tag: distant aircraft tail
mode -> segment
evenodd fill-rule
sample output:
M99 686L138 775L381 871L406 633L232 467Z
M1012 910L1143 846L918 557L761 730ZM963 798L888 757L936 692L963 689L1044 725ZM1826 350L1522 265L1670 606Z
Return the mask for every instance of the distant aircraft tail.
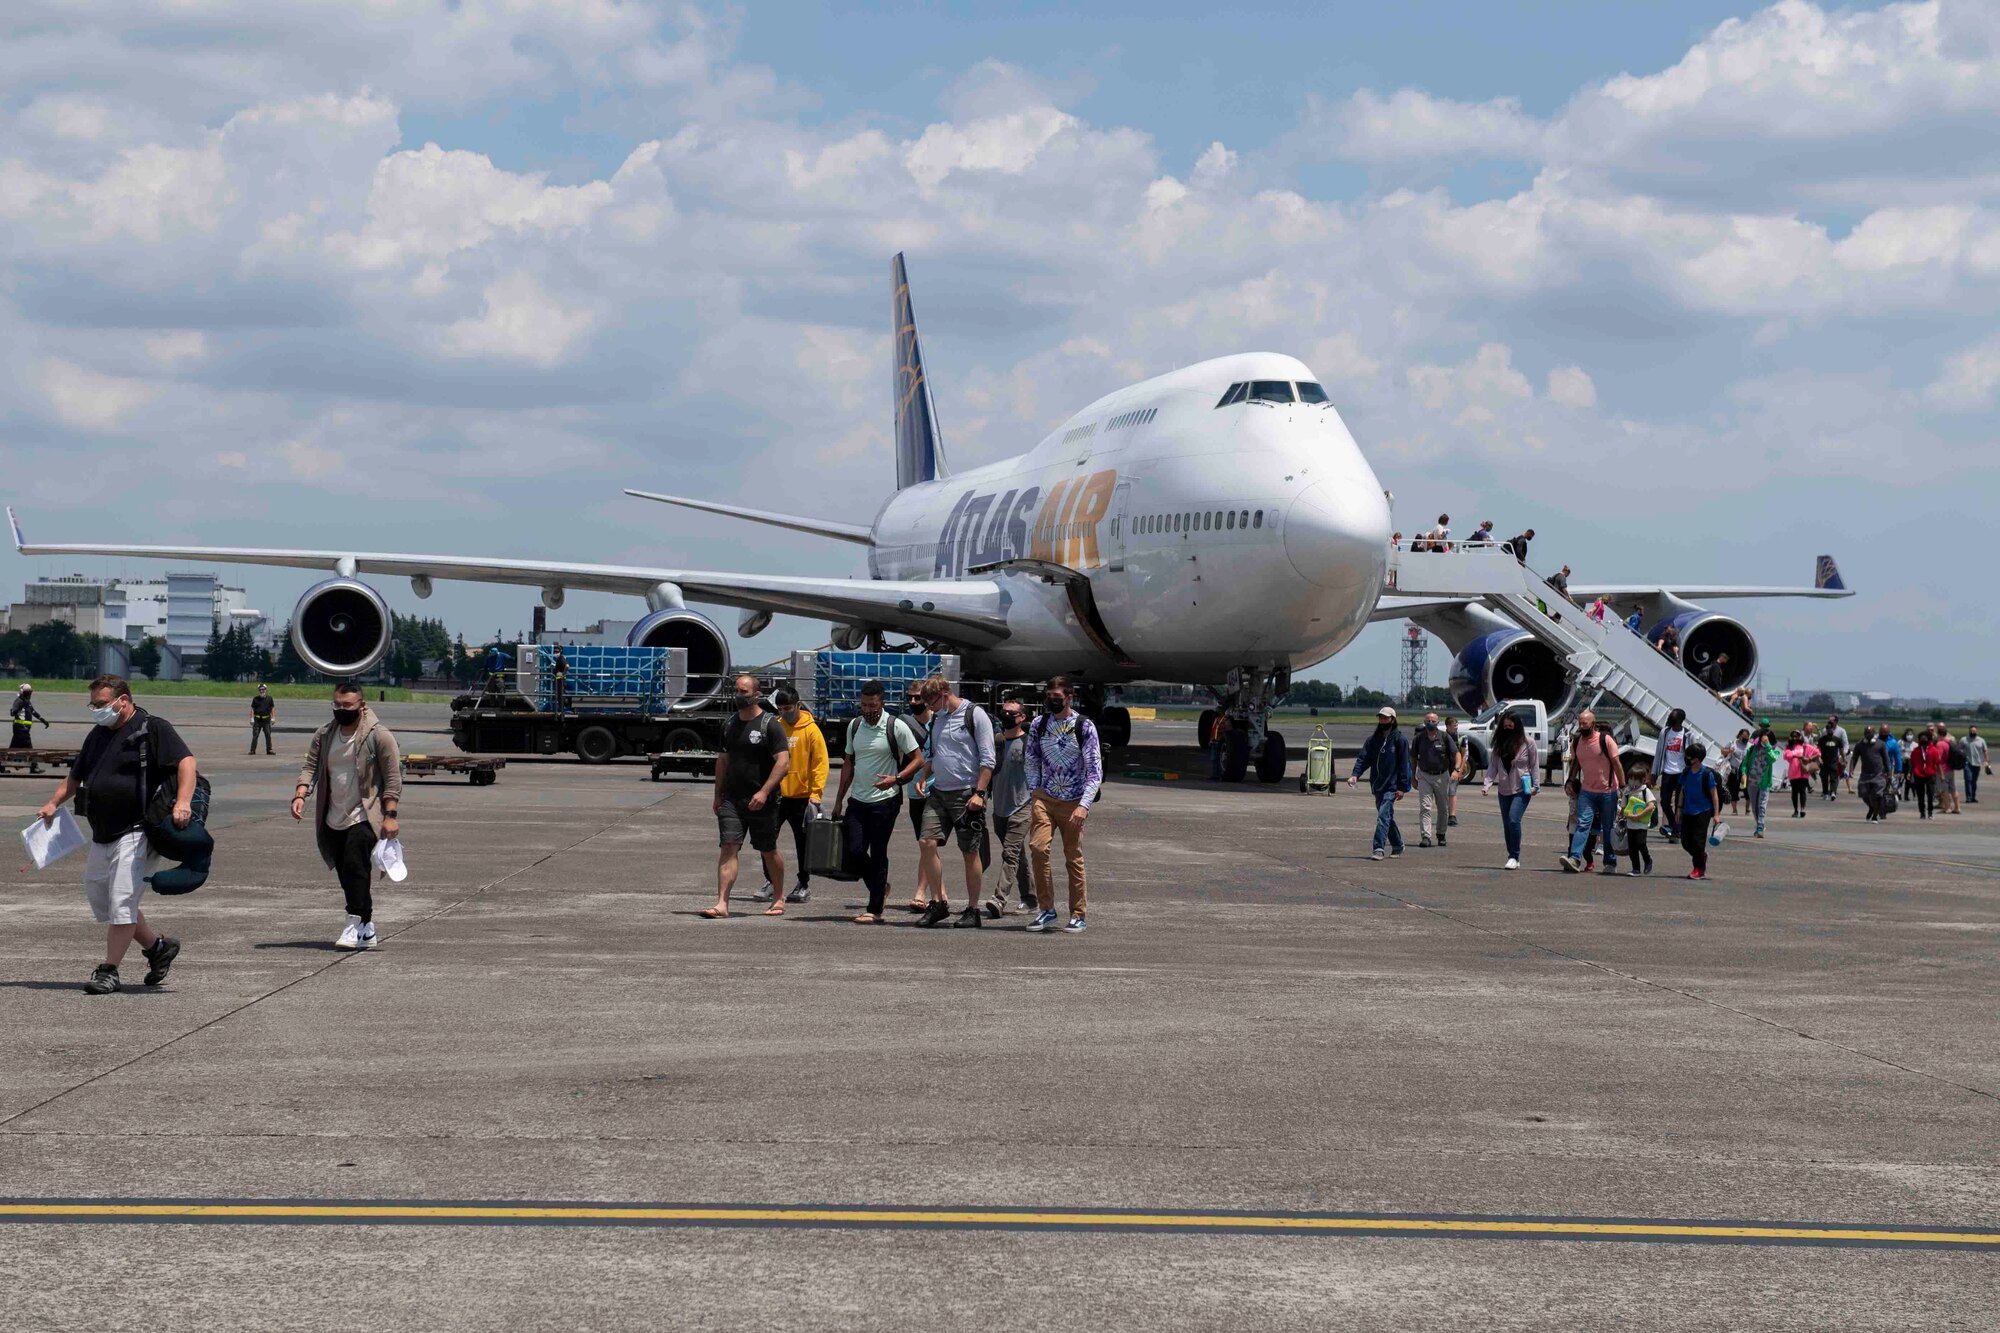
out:
M895 429L898 490L947 476L949 469L943 453L934 406L921 352L903 254L899 252L892 259L892 313L895 338Z
M1846 586L1833 557L1828 554L1822 554L1817 557L1815 575L1815 587L1820 589L1845 590Z

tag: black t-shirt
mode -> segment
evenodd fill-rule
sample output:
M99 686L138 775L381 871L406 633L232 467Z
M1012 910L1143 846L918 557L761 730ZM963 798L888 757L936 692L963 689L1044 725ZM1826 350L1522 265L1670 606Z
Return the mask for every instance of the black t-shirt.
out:
M757 716L747 721L733 715L725 727L724 742L727 766L723 787L724 798L745 803L767 782L778 757L789 752L789 735L776 714L761 710Z
M253 717L268 718L274 713L274 700L267 695L253 696L252 705Z
M1443 729L1425 726L1417 729L1411 744L1413 757L1419 770L1432 775L1448 773L1455 767L1457 744Z
M1885 745L1880 739L1860 742L1853 751L1853 764L1860 781L1869 781L1885 777L1888 770L1888 759Z
M153 788L142 791L140 742L141 732L148 732L152 754L151 773L152 787L175 780L175 768L192 753L170 723L139 709L128 723L114 731L101 726L93 727L82 744L75 768L87 793L87 819L95 843L110 843L143 826L144 810Z

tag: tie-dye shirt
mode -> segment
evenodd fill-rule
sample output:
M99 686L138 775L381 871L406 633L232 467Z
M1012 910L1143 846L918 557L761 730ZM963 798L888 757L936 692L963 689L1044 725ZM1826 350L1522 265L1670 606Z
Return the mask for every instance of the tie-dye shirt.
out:
M1067 719L1044 715L1031 722L1026 753L1027 782L1031 791L1041 791L1060 801L1080 802L1086 809L1094 802L1103 778L1102 761L1097 730L1082 714L1072 713Z

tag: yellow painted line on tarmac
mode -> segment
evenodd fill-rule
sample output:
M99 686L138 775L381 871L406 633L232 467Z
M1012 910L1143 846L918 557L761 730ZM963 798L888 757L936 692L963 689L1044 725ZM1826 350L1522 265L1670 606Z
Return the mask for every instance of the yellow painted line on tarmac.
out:
M2000 1251L2000 1230L1644 1220L1382 1215L1312 1215L1054 1210L564 1204L235 1201L15 1200L0 1201L0 1222L149 1222L535 1225L542 1224L823 1227L905 1227L997 1229L1403 1235L1466 1238L1574 1239L1870 1246L1948 1246Z

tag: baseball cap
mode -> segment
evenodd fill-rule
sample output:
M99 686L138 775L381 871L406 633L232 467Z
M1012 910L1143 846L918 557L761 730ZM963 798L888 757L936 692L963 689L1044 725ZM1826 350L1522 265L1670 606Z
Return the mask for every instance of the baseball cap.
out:
M1378 710L1377 716L1383 718L1395 719L1397 714L1393 707L1384 706Z

